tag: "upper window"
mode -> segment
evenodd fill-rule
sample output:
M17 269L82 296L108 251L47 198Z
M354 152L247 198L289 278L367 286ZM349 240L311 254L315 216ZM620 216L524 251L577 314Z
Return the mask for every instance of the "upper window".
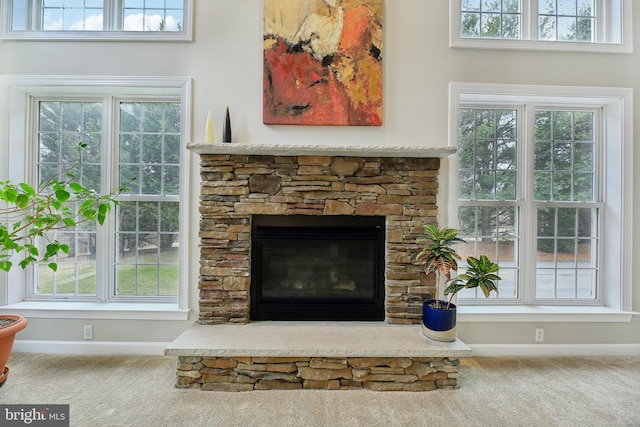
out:
M630 259L626 251L632 245L624 230L630 225L631 217L626 198L631 194L632 170L625 155L630 146L629 94L615 88L607 95L598 89L580 88L572 91L565 88L504 86L487 90L483 85L452 84L452 93L456 128L451 128L452 135L457 135L458 156L453 160L452 181L457 183L456 223L466 243L457 248L463 257L485 254L500 265L499 293L488 298L472 289L458 293L459 302L478 304L578 305L598 305L620 308L631 302L625 299L630 289Z
M169 40L190 40L191 0L2 0L4 21L3 26L3 36L7 39L95 39L116 40L120 39Z
M451 0L451 46L456 47L476 47L520 49L593 51L614 52L632 52L631 11L631 0Z

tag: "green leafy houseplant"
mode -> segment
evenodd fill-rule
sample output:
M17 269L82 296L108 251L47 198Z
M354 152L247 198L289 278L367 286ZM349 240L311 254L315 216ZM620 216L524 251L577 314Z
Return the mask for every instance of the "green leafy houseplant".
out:
M453 298L460 290L480 287L486 297L489 297L491 291L498 293L497 282L502 279L496 274L499 270L499 265L491 260L485 255L480 255L480 258L468 257L467 261L468 266L465 273L459 275L450 281L444 292L445 295L449 295L447 307L449 307Z
M458 261L462 259L452 246L465 241L458 237L459 230L451 228L439 229L431 225L425 225L425 236L418 238L417 243L425 246L416 255L417 261L424 265L424 270L427 275L436 272L436 298L423 301L423 333L429 338L438 341L456 341L456 320L457 306L451 302L455 295L463 289L468 289L480 287L487 297L491 291L497 291L496 282L501 278L496 274L500 267L483 254L479 258L467 257L468 266L466 272L451 279L452 272L458 272ZM443 294L449 296L446 302L439 299L439 287L441 283L447 285Z
M56 240L50 240L48 233L63 229L76 227L86 222L96 221L102 226L108 213L117 203L116 197L120 193L129 189L123 186L117 189L117 194L100 195L76 181L74 174L64 173L42 182L35 188L27 183L14 183L10 181L0 181L0 270L8 272L14 265L12 260L15 254L23 255L18 265L23 269L35 262L47 263L50 269L57 271L57 262L48 262L60 253L69 254L69 246ZM6 364L12 349L15 334L27 326L27 321L23 316L11 314L0 314L0 387L4 384L10 372ZM83 150L87 145L79 142L79 151ZM39 239L44 239L45 245L40 244ZM83 158L80 152L80 163ZM72 170L77 164L68 169Z
M480 287L487 298L492 290L498 292L496 281L501 280L497 273L500 265L491 261L486 255L482 255L478 258L468 257L467 261L468 267L465 273L451 279L451 272L459 270L457 261L462 259L453 246L458 243L465 243L464 239L458 238L459 230L451 228L438 229L437 227L426 224L425 229L425 236L420 237L416 240L418 244L426 244L416 256L416 260L425 266L424 270L427 275L433 272L437 273L435 306L439 309L441 305L438 298L440 282L444 276L444 282L448 285L445 289L444 294L449 296L445 309L449 308L453 298L460 290Z
M108 212L117 204L116 195L128 188L120 187L115 195L101 195L75 181L75 176L69 173L62 173L61 175L40 183L36 188L26 183L15 184L10 181L0 181L0 200L5 203L0 204L0 270L8 271L13 267L12 256L17 253L25 254L18 264L24 269L33 262L47 262L59 253L69 253L69 246L56 240L48 241L43 252L36 244L37 237L47 239L47 232L76 227L83 223L96 221L102 226ZM47 264L53 271L57 271L57 265L54 261ZM86 144L80 143L78 148L83 149Z
M436 275L436 296L435 300L436 308L440 308L440 302L438 298L440 282L444 279L445 283L451 281L451 271L458 271L458 266L457 261L462 259L456 252L453 245L459 243L464 243L464 240L458 237L459 230L451 228L445 228L441 229L429 224L424 225L425 232L425 236L420 237L415 241L420 245L426 245L416 255L417 262L423 265L425 274L428 275L435 271Z

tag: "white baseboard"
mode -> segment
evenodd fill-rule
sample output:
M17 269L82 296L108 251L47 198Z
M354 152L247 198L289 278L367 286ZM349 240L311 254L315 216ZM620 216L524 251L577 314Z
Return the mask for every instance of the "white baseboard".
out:
M533 357L540 356L640 356L640 344L472 344L466 343L472 350L473 356L529 356Z
M171 342L118 342L96 341L55 341L33 340L14 340L13 352L34 353L65 354L92 355L149 355L160 356L164 354L164 350Z

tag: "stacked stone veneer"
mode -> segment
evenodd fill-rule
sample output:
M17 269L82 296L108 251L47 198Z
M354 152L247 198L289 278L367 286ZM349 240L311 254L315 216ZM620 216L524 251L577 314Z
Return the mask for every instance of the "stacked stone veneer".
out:
M378 391L428 391L436 389L458 389L459 368L460 360L453 358L435 358L407 357L379 358L373 357L347 358L297 357L215 357L179 356L176 387L181 388L197 388L214 391L240 391L290 389L356 390L363 389Z
M202 180L200 210L201 265L199 287L200 296L199 318L200 324L245 323L249 322L251 218L255 215L343 215L386 216L385 312L387 323L408 324L420 322L423 299L433 296L433 281L420 274L420 266L412 264L412 256L416 251L415 238L422 233L425 222L436 224L439 158L244 155L224 154L201 154L201 174Z

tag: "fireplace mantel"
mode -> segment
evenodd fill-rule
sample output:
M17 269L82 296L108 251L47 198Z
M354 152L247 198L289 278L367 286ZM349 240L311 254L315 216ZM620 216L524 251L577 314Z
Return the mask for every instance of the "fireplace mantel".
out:
M383 146L361 145L318 145L284 144L244 143L191 143L187 145L187 149L201 155L205 154L260 155L296 156L304 155L315 156L373 157L399 157L422 158L446 158L457 152L455 147L394 146L387 145Z

